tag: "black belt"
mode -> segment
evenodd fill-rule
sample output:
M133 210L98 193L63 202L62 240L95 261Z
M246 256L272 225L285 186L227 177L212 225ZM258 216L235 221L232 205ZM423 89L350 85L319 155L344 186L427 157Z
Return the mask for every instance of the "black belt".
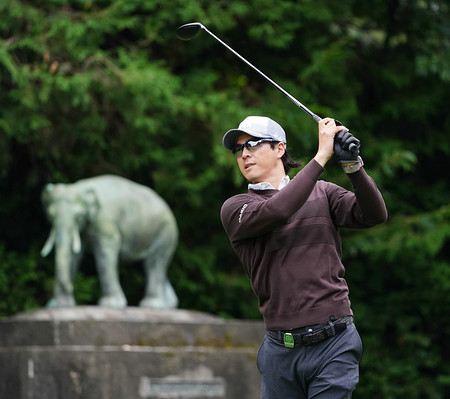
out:
M335 321L312 326L299 329L279 331L267 330L266 331L267 336L291 348L295 345L300 345L307 346L319 343L346 330L347 326L353 323L353 316L347 316L335 320ZM302 333L297 332L300 330L307 331Z

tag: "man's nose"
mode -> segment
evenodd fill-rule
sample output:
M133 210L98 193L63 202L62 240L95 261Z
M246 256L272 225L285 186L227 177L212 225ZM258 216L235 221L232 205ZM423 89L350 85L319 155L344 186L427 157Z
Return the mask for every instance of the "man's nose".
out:
M245 146L242 151L242 157L244 158L248 157L252 155L251 151L249 151Z

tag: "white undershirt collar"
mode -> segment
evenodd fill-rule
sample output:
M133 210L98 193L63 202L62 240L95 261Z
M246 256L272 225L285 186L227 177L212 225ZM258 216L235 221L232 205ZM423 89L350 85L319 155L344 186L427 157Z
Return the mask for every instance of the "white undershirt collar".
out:
M262 183L252 184L248 184L248 189L255 190L264 190L275 189L270 183L266 182L260 182ZM278 188L278 190L280 190L286 186L289 182L290 180L289 176L285 175L282 179Z

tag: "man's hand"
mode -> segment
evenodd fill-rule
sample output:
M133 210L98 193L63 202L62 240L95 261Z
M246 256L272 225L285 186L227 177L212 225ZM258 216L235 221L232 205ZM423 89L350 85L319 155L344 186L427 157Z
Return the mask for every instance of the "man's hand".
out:
M339 164L355 163L359 161L359 155L360 141L349 132L349 131L345 129L339 131L334 138L334 154L335 158Z
M314 158L323 168L327 162L333 154L334 146L334 138L337 133L344 127L336 123L335 120L331 118L323 118L318 123L319 135L318 139L319 139L318 149L317 153Z

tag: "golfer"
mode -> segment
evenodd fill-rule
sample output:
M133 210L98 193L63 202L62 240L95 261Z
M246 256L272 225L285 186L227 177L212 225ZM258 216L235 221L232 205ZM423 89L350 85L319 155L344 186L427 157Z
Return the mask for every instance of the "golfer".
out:
M358 366L362 352L362 344L354 324L347 283L344 278L345 270L341 260L341 241L338 228L367 228L385 222L387 213L384 201L372 178L365 172L359 152L359 140L331 118L323 118L318 124L318 151L312 160L291 180L287 174L291 168L300 166L286 153L286 136L282 126L267 117L249 116L235 129L230 130L223 136L223 145L235 155L241 173L249 183L247 193L234 196L225 201L221 209L221 220L233 248L241 260L259 302L259 307L265 321L266 333L257 356L257 366L262 375L261 399L307 398L324 399L350 398L359 378ZM319 180L326 164L333 154L351 181L353 192L330 182Z

